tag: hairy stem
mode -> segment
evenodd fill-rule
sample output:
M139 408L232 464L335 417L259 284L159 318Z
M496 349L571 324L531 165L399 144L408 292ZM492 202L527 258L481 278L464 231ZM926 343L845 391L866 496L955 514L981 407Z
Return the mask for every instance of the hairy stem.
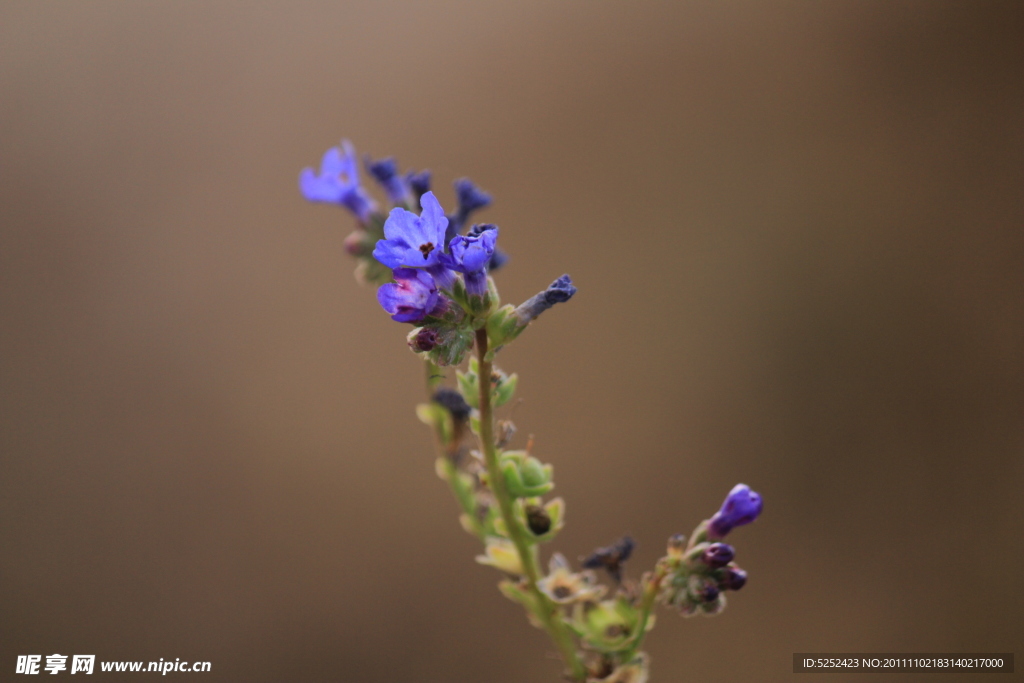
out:
M654 572L645 583L641 603L641 612L636 635L629 648L622 653L622 663L627 664L633 659L640 648L646 635L648 621L659 591L661 583L667 574L668 568L664 561L659 561Z
M502 518L517 552L526 575L527 589L532 596L536 607L535 613L559 649L574 681L583 681L586 677L586 671L579 657L571 634L560 618L559 609L537 586L540 575L537 556L514 512L513 501L506 488L495 445L493 412L491 404L491 386L492 364L487 360L488 342L486 330L482 328L476 331L476 348L479 364L479 385L480 439L491 490L499 506Z

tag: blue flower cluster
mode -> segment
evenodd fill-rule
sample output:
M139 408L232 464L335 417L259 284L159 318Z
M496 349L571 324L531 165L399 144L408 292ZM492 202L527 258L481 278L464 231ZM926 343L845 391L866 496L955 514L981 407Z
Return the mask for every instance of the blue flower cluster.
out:
M490 275L509 260L497 246L499 228L492 224L475 224L464 230L472 214L491 205L492 197L465 177L453 182L458 208L447 214L431 189L430 171L409 172L402 176L395 159L365 160L365 170L378 182L392 207L385 217L359 180L359 163L354 149L347 140L325 152L319 173L306 167L300 175L300 190L309 201L337 204L351 211L358 221L356 229L345 241L346 250L358 259L357 278L380 285L378 302L395 321L422 325L409 340L414 351L429 354L431 359L444 365L461 360L472 339L468 333L486 324L494 349L514 339L533 319L556 303L568 301L577 291L567 274L518 307L498 308L499 298Z

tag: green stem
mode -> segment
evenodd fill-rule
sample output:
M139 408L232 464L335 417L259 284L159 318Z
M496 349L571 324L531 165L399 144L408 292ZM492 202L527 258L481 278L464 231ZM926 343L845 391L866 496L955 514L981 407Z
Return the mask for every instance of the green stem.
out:
M527 588L533 597L536 608L535 613L561 652L566 664L571 670L572 680L583 681L586 677L586 671L579 657L572 636L561 619L558 606L539 590L537 585L540 575L536 554L514 512L513 501L506 488L495 445L493 412L491 405L491 387L492 363L487 360L488 340L486 329L482 328L476 331L476 348L479 362L478 381L479 386L480 438L491 491L498 503L502 518L517 552L526 575Z
M659 561L655 568L654 573L646 583L641 603L641 612L636 635L633 642L629 648L623 652L621 662L626 665L633 659L641 646L645 637L649 618L657 597L661 582L667 574L668 568L664 561Z

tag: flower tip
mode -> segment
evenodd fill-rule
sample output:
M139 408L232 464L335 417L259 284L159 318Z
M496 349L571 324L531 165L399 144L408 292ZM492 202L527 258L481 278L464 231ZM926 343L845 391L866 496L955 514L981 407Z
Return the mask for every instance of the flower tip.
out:
M723 537L736 527L751 523L759 517L763 510L763 501L761 495L751 489L748 485L740 483L733 487L727 496L720 509L710 520L709 530L715 537Z
M573 285L569 274L564 274L553 282L546 291L546 297L550 303L563 303L568 301L577 293L577 288Z
M457 198L460 212L464 218L474 211L485 207L491 204L492 200L491 195L481 190L471 181L467 178L460 178L453 183Z

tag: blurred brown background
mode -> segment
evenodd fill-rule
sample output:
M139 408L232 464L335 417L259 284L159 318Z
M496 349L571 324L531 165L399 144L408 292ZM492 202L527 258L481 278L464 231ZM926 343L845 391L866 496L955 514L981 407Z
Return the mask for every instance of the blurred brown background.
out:
M432 168L442 203L452 206L451 179L467 174L496 197L481 219L498 223L513 261L498 279L505 299L519 302L567 271L581 291L499 356L502 367L521 373L517 425L554 464L569 523L556 545L573 558L628 531L639 540L633 575L653 563L669 534L689 531L740 480L765 494L765 516L732 536L751 581L717 619L682 620L664 611L649 643L655 681L788 680L795 651L1022 651L1021 506L1024 388L1024 5L1018 2L630 3L527 1L498 3L5 2L0 8L0 351L2 414L0 671L12 677L16 654L95 653L100 660L209 659L208 681L555 681L560 669L545 638L495 590L498 574L473 562L477 544L459 528L449 492L434 476L430 437L412 413L421 391L420 367L368 289L356 286L341 246L351 222L342 210L304 203L296 175L345 135L365 154L398 156L403 168Z

